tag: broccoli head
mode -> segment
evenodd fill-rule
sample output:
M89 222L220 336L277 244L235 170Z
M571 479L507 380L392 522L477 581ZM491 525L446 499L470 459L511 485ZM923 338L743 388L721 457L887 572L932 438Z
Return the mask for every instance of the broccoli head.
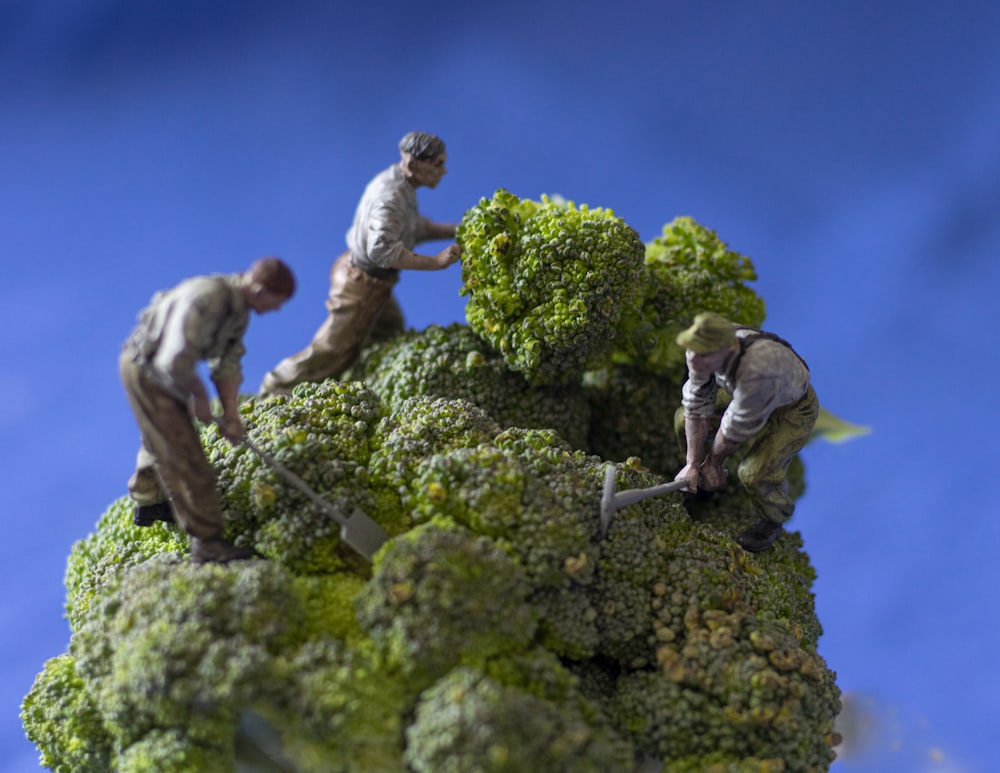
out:
M622 315L636 303L642 276L643 246L636 232L610 210L558 202L543 196L541 202L521 199L503 188L465 213L456 236L463 249L463 294L470 296L465 315L471 328L500 352L511 369L521 372L532 384L557 383L576 380L583 371L606 356Z
M675 380L683 380L684 353L675 340L678 333L687 326L696 314L703 311L715 311L737 324L759 327L765 318L764 301L745 283L757 279L751 259L733 251L712 231L688 217L679 217L664 226L662 235L645 245L645 272L642 282L642 297L635 312L621 327L623 334L619 340L617 358L658 373L672 375Z
M630 770L633 764L631 749L607 724L600 715L588 710L581 700L563 690L551 695L525 685L517 678L510 680L470 666L453 670L420 697L413 724L407 730L406 759L415 773L464 773L468 771L494 772L536 770L571 773L589 771ZM556 660L546 663L553 671L565 673Z
M390 412L398 411L404 401L412 397L424 397L466 400L484 411L502 427L553 429L576 448L584 448L590 405L580 385L574 383L537 386L528 383L523 374L511 370L502 356L464 325L454 324L447 327L432 325L420 332L409 331L386 343L367 348L348 376L363 380L379 397Z
M423 688L466 659L519 650L532 641L536 625L534 611L524 602L530 587L521 568L492 541L445 520L433 520L386 545L377 557L373 577L357 600L358 616L362 626L388 661L419 686Z
M619 490L661 484L684 460L674 425L683 375L681 353L664 346L692 312L711 307L742 323L760 324L764 307L746 285L753 267L693 221L679 218L650 247L644 269L630 229L606 211L524 201L502 191L467 214L462 225L470 326L431 327L367 349L348 381L298 385L291 395L246 399L240 407L248 437L345 514L358 507L384 527L389 537L370 563L341 543L338 525L248 448L226 442L214 426L202 427L202 441L216 472L228 538L269 558L218 566L190 562L186 537L170 524L136 527L126 498L111 505L91 535L74 545L66 573L70 650L48 662L21 706L25 729L49 768L59 771L225 771L266 756L271 769L297 773L429 771L587 770L740 771L821 771L829 765L839 693L817 647L821 631L811 590L815 576L798 534L788 530L767 552L749 555L732 539L756 518L735 476L707 502L670 493L618 509L603 530L601 498L608 460L616 463ZM789 482L801 494L803 468L796 462Z
M378 397L361 383L328 381L298 385L291 396L280 395L261 400L245 400L241 405L241 414L249 440L298 476L322 498L348 515L357 507L380 523L390 534L405 529L405 517L396 502L375 498L368 476L374 436L383 414ZM230 444L213 425L203 431L207 455L217 470L218 486L229 537L237 544L245 544L303 574L335 573L357 565L355 553L341 543L339 525L246 446Z
M638 750L654 758L667 760L666 771L731 770L820 770L828 767L833 758L831 747L838 742L833 723L840 709L839 692L823 659L803 644L787 621L778 622L742 612L688 609L679 638L663 641L657 651L657 668L631 672L619 678L608 710L616 727L623 728Z
M98 771L110 769L112 746L110 734L97 708L94 697L85 689L83 681L77 673L75 658L67 652L48 660L22 703L21 717L28 739L38 747L42 766L57 773L79 773L83 771Z
M284 740L284 755L298 771L361 770L402 770L402 719L413 703L365 639L352 610L365 581L353 575L295 576L277 562L249 561L222 566L194 564L176 553L162 553L122 570L78 618L69 653L50 661L23 703L24 720L29 736L41 748L43 762L54 769L86 773L110 770L131 772L233 770L240 729L248 714L267 718Z

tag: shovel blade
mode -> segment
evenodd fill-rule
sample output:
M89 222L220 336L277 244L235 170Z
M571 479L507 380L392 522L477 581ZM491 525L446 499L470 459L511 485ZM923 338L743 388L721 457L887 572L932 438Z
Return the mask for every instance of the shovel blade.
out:
M362 556L370 561L378 550L387 540L388 536L382 527L368 515L359 509L354 509L349 517L342 522L340 533L341 540Z

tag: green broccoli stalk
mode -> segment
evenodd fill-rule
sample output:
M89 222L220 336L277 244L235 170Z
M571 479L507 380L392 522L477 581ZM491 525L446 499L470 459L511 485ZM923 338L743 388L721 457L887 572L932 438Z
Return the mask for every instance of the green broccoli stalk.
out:
M533 384L561 383L576 380L582 372L604 358L623 314L635 304L641 284L643 246L636 232L610 210L557 202L543 195L541 203L522 199L500 188L491 199L483 199L463 217L456 236L463 249L461 294L470 296L465 315L470 327L502 355L510 368L521 373Z

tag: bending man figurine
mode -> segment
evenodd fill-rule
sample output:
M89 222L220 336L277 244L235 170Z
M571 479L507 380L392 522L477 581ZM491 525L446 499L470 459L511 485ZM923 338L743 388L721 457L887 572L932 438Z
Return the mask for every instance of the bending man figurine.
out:
M295 292L295 280L290 270L279 258L258 259L244 274L194 277L167 291L156 294L139 318L139 324L126 343L120 359L120 373L143 440L134 472L127 487L136 506L134 524L147 527L158 520L175 521L190 535L192 558L197 562L226 562L254 557L254 551L237 547L223 539L224 524L217 496L215 473L205 455L191 415L206 424L215 421L206 389L196 371L197 363L206 360L223 409L217 425L224 436L234 443L242 439L244 431L238 408L238 389L242 380L241 361L244 350L242 340L249 321L249 311L263 313L278 309Z
M455 243L433 256L417 254L412 250L419 242L455 237L456 225L435 223L419 214L416 192L422 186L435 188L445 173L446 154L444 143L434 135L412 131L399 141L401 160L375 177L365 189L346 239L348 248L333 265L327 307L330 314L306 349L285 359L266 375L260 389L260 394L289 393L296 384L339 377L356 360L368 338L383 340L403 331L403 317L392 294L401 269L442 270L459 260L462 249Z
M738 466L738 476L748 492L758 519L737 541L747 551L758 552L767 549L781 533L782 525L793 515L794 503L787 494L786 470L795 454L804 446L817 419L818 403L806 364L785 341L772 334L737 326L712 311L697 315L692 326L678 335L677 342L685 348L689 375L682 392L686 446L686 465L675 478L687 480L687 492L716 491L725 481L724 462L742 443L748 443L747 454ZM719 386L732 396L710 446L708 438Z

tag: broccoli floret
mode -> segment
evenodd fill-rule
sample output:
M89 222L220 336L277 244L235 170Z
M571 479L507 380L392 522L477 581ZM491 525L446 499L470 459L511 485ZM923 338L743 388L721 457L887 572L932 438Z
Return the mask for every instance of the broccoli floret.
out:
M145 769L188 770L201 763L203 770L232 767L232 740L239 708L258 698L275 655L294 638L295 600L288 576L278 565L259 561L225 567L197 564L162 554L122 573L118 587L95 604L71 641L71 653L77 660L77 669L111 733L116 756L112 769L139 770L139 760L161 760L164 764ZM149 744L150 733L188 740L170 744ZM189 746L200 749L188 765Z
M689 324L696 314L703 311L716 311L735 323L758 328L765 318L764 302L746 283L757 278L751 259L729 249L716 234L688 217L679 217L664 226L662 235L645 245L645 272L642 282L642 297L638 309L620 326L624 334L619 340L617 358L660 374L669 374L676 380L683 380L684 350L675 343L676 335Z
M386 545L378 555L372 579L357 599L358 617L363 627L389 662L420 686L426 686L466 659L517 651L532 641L536 625L535 612L524 602L530 589L522 569L490 540L442 519L435 519Z
M555 680L551 674L568 675L555 661L539 660L551 671L547 675L517 662L512 668L456 668L421 696L413 723L407 730L407 761L416 773L452 773L535 770L559 772L630 770L633 763L631 750L594 709L589 709L572 685L572 678Z
M416 509L422 516L444 515L492 538L511 553L524 568L534 585L558 588L590 581L594 571L599 513L600 477L581 468L586 457L577 457L552 436L544 436L542 447L518 455L509 432L497 436L496 442L433 456L420 466L414 485Z
M432 455L462 448L473 447L494 437L501 430L489 415L468 401L426 397L413 397L404 401L397 411L380 423L375 440L376 448L370 462L370 484L373 496L404 513L411 526L410 512L413 506L410 489L420 464Z
M111 739L93 699L76 670L75 660L70 654L63 654L47 661L24 700L21 709L21 719L28 738L39 748L41 765L57 773L101 773L110 769Z
M395 758L401 771L402 720L411 705L378 660L360 642L362 634L352 612L354 597L365 582L349 576L295 577L275 562L253 561L222 566L193 564L174 555L160 555L122 572L115 587L92 606L71 643L71 656L49 668L38 690L58 688L63 738L50 738L54 723L39 711L38 698L26 698L25 711L31 713L40 748L54 748L80 770L232 770L235 738L243 714L251 710L273 719L286 741L285 754L302 770L392 769L387 765L365 768L363 761ZM81 764L85 754L98 759L89 768ZM73 734L84 725L90 734L78 739Z
M510 430L498 435L493 442L430 457L420 467L412 487L416 518L448 517L490 537L524 569L533 590L528 601L537 612L540 623L540 640L550 649L568 657L581 658L593 655L597 642L596 613L583 587L593 581L597 563L601 474L598 460L573 451L550 431Z
M330 381L298 385L291 395L241 402L241 415L250 441L298 476L322 498L348 517L356 507L377 521L391 534L405 529L406 520L396 501L374 496L368 478L373 438L383 413L376 395L359 382L344 383ZM227 525L226 535L237 544L250 545L267 557L279 561L299 574L329 574L357 567L357 555L340 541L340 525L248 448L225 440L214 425L203 430L207 454L218 472L218 488Z
M559 383L577 379L583 371L606 356L622 315L634 305L640 288L644 248L636 232L610 210L558 202L543 196L541 202L522 200L503 188L465 213L456 236L463 249L461 294L470 296L465 315L470 327L502 354L511 369L521 372L534 384Z
M665 761L665 771L703 771L714 765L723 770L819 770L828 767L833 758L832 745L837 742L833 722L840 709L839 692L823 659L804 647L787 623L764 620L751 614L720 609L698 610L690 608L684 617L683 628L678 639L663 642L657 650L657 669L632 672L618 679L616 695L607 706L613 722L625 731L640 751Z
M406 399L417 396L465 400L482 409L503 428L512 427L553 429L576 448L584 448L590 408L587 398L579 384L531 385L522 374L510 370L503 358L465 325L454 324L444 328L433 325L418 333L411 331L394 338L391 342L366 349L350 377L363 380L380 398L388 411L398 411Z
M319 638L307 642L300 648L279 659L274 667L285 676L267 715L283 739L283 755L295 763L294 770L304 773L326 773L330 771L375 771L404 773L405 766L402 759L404 719L412 708L412 696L407 695L402 682L384 663L369 642L347 646L335 639Z
M728 536L707 524L689 524L679 502L648 500L616 513L602 549L598 583L594 587L602 654L618 664L614 695L597 690L614 724L631 738L639 752L664 761L666 771L723 770L768 770L781 759L793 770L824 769L829 763L834 719L840 706L833 676L815 650L818 631L808 587L814 574L792 538L774 551L754 556L739 549ZM627 485L650 485L632 476Z
M137 527L132 522L134 505L124 496L112 504L99 520L93 533L73 545L68 559L65 580L67 592L66 614L72 630L76 630L95 599L127 569L161 553L189 553L187 537L176 529L161 522L149 527Z

